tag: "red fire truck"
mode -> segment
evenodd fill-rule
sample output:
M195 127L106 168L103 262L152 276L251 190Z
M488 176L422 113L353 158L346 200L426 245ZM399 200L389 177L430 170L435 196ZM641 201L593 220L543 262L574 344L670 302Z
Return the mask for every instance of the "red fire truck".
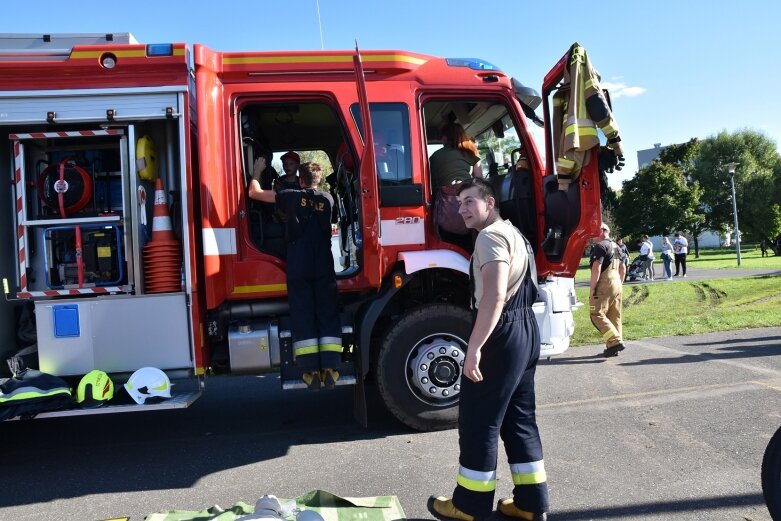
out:
M0 234L6 300L0 307L3 359L19 348L18 321L32 308L39 370L73 381L95 368L108 372L118 388L135 369L157 367L178 383L173 398L154 405L110 404L99 409L73 409L43 413L40 417L186 407L198 397L211 375L279 373L283 389L305 388L293 356L285 278L283 231L246 192L254 158L294 151L317 154L329 174L329 189L335 195L338 231L333 240L344 348L340 384L355 385L357 417L365 421L364 382L374 380L389 411L410 427L423 430L447 427L456 420L461 366L470 329L468 252L440 238L432 222L432 191L427 157L441 144L439 130L447 122L458 122L475 138L503 215L523 232L535 248L541 295L534 307L542 334L542 357L566 351L573 328L573 278L588 239L597 233L601 217L599 172L595 159L583 168L577 182L560 191L554 174L549 99L561 82L566 62L563 57L544 79L542 97L485 60L446 59L402 51L217 52L199 44L138 44L130 34L74 35L0 35L0 169L11 182L11 197L2 198ZM148 255L153 217L151 200L157 178L165 188L157 194L169 208L176 248ZM534 110L543 104L546 153L542 162L528 125L543 123ZM511 140L518 143L510 160L494 145Z

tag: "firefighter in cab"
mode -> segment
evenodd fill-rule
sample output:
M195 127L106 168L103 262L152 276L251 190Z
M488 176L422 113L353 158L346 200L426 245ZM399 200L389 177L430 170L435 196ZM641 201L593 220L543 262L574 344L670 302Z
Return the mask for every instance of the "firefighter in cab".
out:
M264 202L274 202L284 215L285 233L287 244L287 286L292 325L293 346L296 363L302 370L302 379L310 389L333 388L338 380L342 353L341 330L335 272L331 250L331 218L333 199L330 194L316 189L322 179L322 168L316 163L305 163L299 166L299 189L263 190L258 181L260 173L267 167L264 156L255 161L249 188L249 198Z

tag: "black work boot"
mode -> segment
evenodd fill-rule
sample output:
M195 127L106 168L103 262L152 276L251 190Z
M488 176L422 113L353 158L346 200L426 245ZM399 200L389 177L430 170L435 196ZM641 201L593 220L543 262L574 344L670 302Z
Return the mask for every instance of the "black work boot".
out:
M610 357L618 356L619 352L625 349L625 346L621 343L614 346L606 348L603 352L603 356L607 358Z

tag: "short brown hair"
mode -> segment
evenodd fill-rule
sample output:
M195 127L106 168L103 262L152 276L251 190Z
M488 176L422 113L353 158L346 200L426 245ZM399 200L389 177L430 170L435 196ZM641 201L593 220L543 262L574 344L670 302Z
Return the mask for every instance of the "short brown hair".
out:
M317 163L311 162L300 164L299 171L299 175L303 184L307 187L317 187L322 180L323 175L321 166Z
M493 197L495 200L495 193L492 185L488 182L481 178L471 178L461 183L457 189L457 195L460 195L464 191L470 188L477 187L482 200L487 201L489 197Z

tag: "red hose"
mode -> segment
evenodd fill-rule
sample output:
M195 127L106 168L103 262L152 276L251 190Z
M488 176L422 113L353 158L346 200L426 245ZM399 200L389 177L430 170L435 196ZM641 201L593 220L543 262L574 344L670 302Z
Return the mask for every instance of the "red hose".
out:
M63 219L67 218L64 205L64 191L57 190L60 215ZM64 183L65 166L66 160L60 161L59 170L59 179L60 183Z
M84 270L82 254L82 238L80 226L76 224L75 228L76 240L76 258L77 262L78 282L78 287L82 289L84 282Z

